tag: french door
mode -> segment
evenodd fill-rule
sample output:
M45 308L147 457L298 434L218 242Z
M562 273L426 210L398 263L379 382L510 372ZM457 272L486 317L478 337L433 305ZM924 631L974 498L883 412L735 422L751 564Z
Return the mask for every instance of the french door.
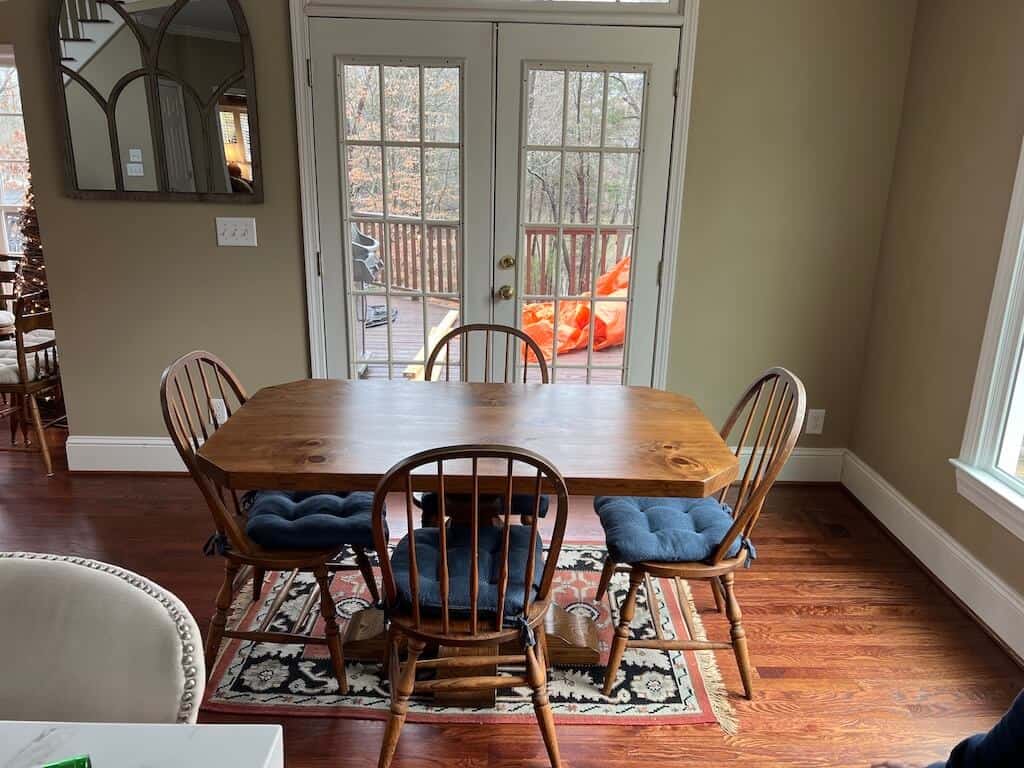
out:
M540 343L555 382L651 384L674 103L673 87L679 40L678 30L501 23L311 19L310 34L324 310L329 376L423 378L423 363L439 336L459 324L492 321L520 327ZM470 355L473 365L482 365L483 355Z

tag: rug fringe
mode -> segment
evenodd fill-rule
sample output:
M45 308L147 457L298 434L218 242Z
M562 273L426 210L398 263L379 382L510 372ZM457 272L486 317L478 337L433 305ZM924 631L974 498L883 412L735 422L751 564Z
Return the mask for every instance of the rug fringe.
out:
M738 717L728 698L728 693L713 651L707 650L694 652L705 686L711 708L723 731L728 735L735 736L739 729ZM704 641L708 639L702 620L696 606L692 591L688 581L681 580L693 619L694 631L697 636L691 639Z

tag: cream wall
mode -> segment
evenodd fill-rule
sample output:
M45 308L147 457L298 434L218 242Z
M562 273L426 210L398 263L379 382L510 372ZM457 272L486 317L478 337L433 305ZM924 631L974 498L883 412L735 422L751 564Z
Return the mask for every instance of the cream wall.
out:
M850 439L864 356L864 343L911 43L915 2L899 0L702 0L699 21L669 377L671 389L692 394L717 422L724 418L747 382L760 370L776 363L789 367L806 382L810 407L827 409L825 432L819 439L804 435L802 446L847 446Z
M1023 48L1024 2L987 0L983 12L966 13L958 0L928 0L919 7L900 138L868 339L868 355L852 449L1013 588L1024 593L1024 545L956 493L949 458L959 454L1024 128Z
M670 360L670 387L695 395L719 421L750 378L768 364L785 363L806 380L812 406L829 410L825 434L804 444L845 447L849 439L912 30L914 0L703 0L699 27L681 248ZM45 4L34 0L0 2L0 40L14 42L22 75L27 125L74 435L162 435L156 392L160 370L179 353L203 345L226 356L250 388L308 374L297 171L293 111L286 0L244 0L255 48L266 181L266 204L254 208L192 204L75 201L62 196L61 152L47 58ZM255 214L259 232L259 249L217 249L214 244L214 216Z
M227 357L249 389L309 374L294 120L283 119L293 112L288 14L285 0L242 0L253 36L262 122L265 204L258 206L181 203L144 203L71 200L63 195L63 150L58 128L47 33L47 1L11 0L0 4L0 42L13 43L22 84L25 118L57 328L61 339L62 370L73 435L165 435L158 404L159 373L179 354L201 346ZM252 215L256 216L260 248L216 248L214 217Z

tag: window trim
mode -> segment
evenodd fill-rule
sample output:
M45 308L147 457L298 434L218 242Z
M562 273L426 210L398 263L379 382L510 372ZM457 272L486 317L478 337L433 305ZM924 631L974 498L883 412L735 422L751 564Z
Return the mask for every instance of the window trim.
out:
M1018 538L1024 541L1024 483L997 467L998 457L1021 357L1024 334L1024 144L1022 142L992 296L959 457L950 460L955 468L957 491Z

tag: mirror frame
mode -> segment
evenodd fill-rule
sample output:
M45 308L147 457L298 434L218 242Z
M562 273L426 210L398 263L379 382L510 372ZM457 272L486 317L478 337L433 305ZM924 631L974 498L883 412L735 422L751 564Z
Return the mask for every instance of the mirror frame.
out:
M232 11L238 31L243 60L241 70L219 84L217 94L221 95L234 84L241 81L246 82L252 167L252 194L233 192L187 192L171 191L165 188L153 191L130 191L124 189L124 173L120 158L121 154L117 134L116 101L128 84L142 78L155 83L159 77L165 77L187 86L177 74L160 70L159 56L165 33L176 15L190 0L176 0L166 10L160 22L153 46L148 45L131 17L117 2L99 1L115 10L125 21L139 44L143 63L141 67L124 74L111 91L112 101L103 98L87 80L63 64L60 34L60 18L66 0L51 0L49 21L51 50L54 67L59 115L64 141L65 191L69 197L80 199L151 201L195 201L231 204L256 204L264 201L258 107L253 49L248 24L239 0L224 0ZM106 117L111 145L115 190L82 189L78 187L71 128L67 105L64 78L66 74L92 95ZM149 99L149 117L153 138L157 185L166 188L167 178L162 122L159 103Z

